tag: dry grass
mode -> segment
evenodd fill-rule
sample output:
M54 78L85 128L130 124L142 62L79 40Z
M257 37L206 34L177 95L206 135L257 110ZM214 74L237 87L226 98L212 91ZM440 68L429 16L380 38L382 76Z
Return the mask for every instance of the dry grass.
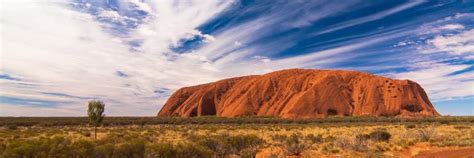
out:
M395 123L385 123L374 125L352 125L330 126L315 124L243 124L239 125L231 124L209 124L199 125L195 124L177 125L151 125L139 126L135 125L99 127L98 140L105 140L110 137L121 138L125 141L132 138L142 140L147 144L166 143L176 145L183 143L195 143L189 138L194 137L205 137L225 135L235 136L240 135L254 135L264 140L265 143L259 146L260 156L269 157L275 156L290 155L289 146L296 148L301 147L301 154L291 154L304 157L317 155L374 156L364 154L369 153L380 155L393 156L412 148L410 155L418 153L417 149L421 149L416 145L423 144L427 144L431 147L459 147L474 146L474 128L473 124L432 124L406 125ZM7 152L7 147L13 142L21 140L29 140L39 138L46 138L61 137L75 142L80 140L93 141L93 133L92 128L81 126L56 126L52 127L17 127L12 129L5 127L0 128L0 151ZM371 133L375 131L383 131L390 134L390 138L386 141L381 141L370 137ZM297 136L298 142L296 145L290 141L288 145L288 140L296 138Z

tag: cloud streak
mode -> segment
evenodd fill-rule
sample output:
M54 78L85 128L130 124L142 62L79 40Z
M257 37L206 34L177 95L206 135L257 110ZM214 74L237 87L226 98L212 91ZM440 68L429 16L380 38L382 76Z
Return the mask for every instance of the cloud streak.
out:
M358 16L352 20L340 18L351 15L353 10L363 10L374 6L360 1L315 1L311 3L296 1L275 2L271 3L222 0L194 1L146 1L133 0L99 1L9 0L2 2L1 31L0 98L0 115L29 116L85 115L84 110L86 102L91 99L102 99L107 105L106 115L154 115L172 92L180 87L209 82L228 77L261 73L288 68L329 68L334 69L347 68L371 72L398 78L408 78L419 82L427 88L431 98L440 100L474 95L468 88L449 88L453 84L472 87L472 73L469 69L472 52L472 26L467 20L470 14L457 14L448 9L430 9L422 8L428 1L394 2L375 12ZM384 26L379 20L397 20L391 16L405 13L413 9L428 10L433 17L446 18L441 21L425 21L421 18L388 26ZM373 28L354 31L346 31L360 27ZM431 62L433 66L420 66L427 61ZM451 60L439 61L440 56ZM408 62L412 57L418 60Z

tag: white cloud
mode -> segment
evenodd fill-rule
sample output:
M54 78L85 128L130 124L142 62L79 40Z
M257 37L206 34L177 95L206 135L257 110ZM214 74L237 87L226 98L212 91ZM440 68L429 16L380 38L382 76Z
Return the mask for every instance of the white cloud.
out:
M389 76L396 78L403 79L409 79L414 81L420 84L427 92L430 98L435 101L444 100L450 99L458 97L465 97L474 95L474 81L471 79L474 78L474 73L470 72L453 75L452 73L460 71L470 67L470 65L461 64L457 65L447 64L430 61L431 62L424 62L414 63L411 67L412 70L406 72L389 74Z
M437 36L432 39L427 41L427 45L428 44L433 47L424 52L434 52L439 51L446 52L451 54L458 55L470 53L474 53L474 29L464 31L460 33L452 35L441 35Z
M141 10L145 12L150 13L152 12L152 8L147 4L139 1L140 0L130 0L129 2L133 4L134 5L140 9L138 10Z
M111 10L101 10L99 14L98 13L98 17L102 18L106 18L111 20L115 22L118 22L122 24L126 24L125 20L126 20L127 17L119 15L119 13L115 11Z
M242 46L242 43L238 41L236 41L235 40L234 45L238 47Z
M22 112L2 111L1 115L34 115L32 111L38 111L37 115L45 116L62 114L67 115L85 115L84 110L87 99L79 99L87 97L98 98L106 101L107 115L154 115L166 98L157 98L153 91L160 88L176 89L183 86L212 81L220 78L214 74L218 69L207 61L206 57L192 54L180 55L170 53L169 46L186 37L186 34L195 31L198 26L230 6L231 1L209 1L203 2L194 1L189 3L165 1L153 2L146 5L157 7L159 11L144 9L153 12L150 19L144 24L132 31L128 38L120 39L102 29L102 24L92 15L72 10L64 3L60 3L43 0L31 0L13 1L2 1L1 31L2 41L2 61L0 72L20 77L22 81L1 80L1 96L59 102L53 111L51 107L34 107L14 105ZM111 18L120 21L127 17L121 15L114 11L104 11L98 17ZM130 39L143 41L139 52L130 52L130 46L125 42ZM69 98L57 95L48 95L43 92L63 94L79 97ZM213 41L213 36L197 33L208 41ZM117 70L126 73L129 77L121 77L117 75ZM3 103L0 108L14 106ZM32 86L18 86L21 84L32 84Z
M208 34L204 34L198 30L192 30L189 35L190 36L185 37L186 39L190 39L194 37L194 36L198 36L202 38L204 42L208 43L214 41L215 41L215 37L212 36Z
M266 63L271 62L271 59L270 58L265 56L261 56L257 55L257 56L252 57L255 59L256 59L261 62Z
M448 20L443 20L432 23L429 23L421 26L420 29L421 31L417 34L422 35L430 35L449 32L458 31L465 29L465 26L461 24L455 23L445 24L443 23L451 22ZM442 24L439 24L440 23Z
M146 12L148 16L137 28L131 28L127 37L118 37L102 29L104 24L97 21L96 16L72 10L62 1L53 2L46 0L11 0L2 2L1 31L1 54L0 73L18 77L22 81L0 80L0 96L56 101L60 103L55 108L47 107L32 107L2 104L0 108L7 108L12 110L0 111L0 115L58 115L58 113L68 115L84 115L84 105L88 97L103 99L107 105L107 115L154 115L158 110L166 98L157 96L154 91L161 88L174 90L180 87L213 81L227 77L263 73L285 68L303 67L314 68L327 64L356 58L358 54L350 53L362 48L412 33L412 30L397 30L375 36L371 35L337 45L330 45L323 50L298 56L279 58L268 58L277 51L295 46L298 36L288 36L256 45L255 41L260 37L268 35L276 31L268 28L290 29L306 26L323 17L333 15L351 5L323 7L324 12L297 19L295 25L284 24L290 18L300 13L293 8L280 8L251 20L222 28L211 35L200 32L197 28L235 4L231 0L202 1L181 1L177 0L159 1L119 0L121 8L116 11L105 9L97 16L123 22L132 18L118 14L133 8ZM376 20L420 4L423 1L414 1L374 15L346 23L340 27L349 27L365 22ZM169 47L180 46L182 40L197 37L203 38L204 44L198 50L181 54L173 52ZM424 80L423 75L434 71L427 67L412 71L416 79ZM135 51L130 51L129 41L140 41ZM467 94L461 90L457 92L453 89L448 89L450 96ZM43 92L66 94L74 98L55 95L47 95ZM429 92L436 96L440 88L435 88ZM451 83L457 83L462 79L450 78ZM118 71L125 73L128 77L117 76ZM410 73L402 74L397 77L410 77ZM431 81L424 84L437 84L441 81ZM450 67L454 71L465 67ZM292 5L300 4L291 0ZM93 8L92 4L83 4ZM462 39L455 39L462 43Z
M467 55L469 56L465 56L464 59L470 60L474 60L474 55Z
M461 30L465 28L463 25L459 24L446 24L448 25L441 26L440 29L443 30L458 30L462 29Z

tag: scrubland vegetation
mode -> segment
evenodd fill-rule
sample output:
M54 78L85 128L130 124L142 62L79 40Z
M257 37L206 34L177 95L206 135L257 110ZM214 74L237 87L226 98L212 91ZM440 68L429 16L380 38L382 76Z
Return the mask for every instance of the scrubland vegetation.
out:
M444 117L401 119L403 118L344 117L310 120L289 120L274 118L231 118L201 117L193 118L113 117L105 118L102 126L98 129L97 139L94 139L93 126L88 126L88 118L17 118L5 117L0 119L0 157L105 157L124 157L128 158L141 157L239 157L282 157L289 156L312 157L334 156L338 155L356 157L386 157L413 156L424 150L435 148L453 148L474 147L474 117Z

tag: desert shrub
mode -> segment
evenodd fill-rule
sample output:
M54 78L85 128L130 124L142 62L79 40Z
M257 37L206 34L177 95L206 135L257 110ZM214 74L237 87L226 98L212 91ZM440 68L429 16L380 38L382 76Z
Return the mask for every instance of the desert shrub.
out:
M471 127L467 126L455 126L452 128L459 130L464 130L471 129Z
M71 143L70 141L61 137L56 137L54 138L45 138L26 140L21 139L19 140L15 140L6 144L4 149L0 157L38 157L42 158L51 157L68 157L72 153L73 149L70 145Z
M124 143L115 145L115 148L113 153L113 157L118 158L139 158L144 157L145 149L145 142L141 140L133 140Z
M450 124L450 121L448 120L442 120L440 121L439 122L439 123L444 124Z
M381 152L390 151L390 145L388 143L384 142L379 142L381 143L377 143L374 145L374 149L372 149L376 152Z
M416 125L414 124L408 124L404 126L406 127L405 128L409 129L416 128Z
M6 145L0 157L33 157L35 152L35 150L39 150L34 145L26 141L22 140L17 140Z
M418 136L421 141L428 141L433 138L436 134L436 131L434 125L430 125L432 126L424 127L417 129L417 132Z
M286 140L287 138L287 136L285 135L279 134L275 134L271 136L272 140L276 142L282 142Z
M337 141L334 141L334 143L338 148L345 149L350 149L352 148L354 144L352 140L348 138L342 137L339 138L335 140Z
M376 130L378 131L374 131L369 134L370 139L374 141L380 141L378 142L383 141L388 142L390 139L391 138L391 134L389 132L381 130Z
M17 125L8 125L7 129L12 130L16 130L17 129Z
M86 137L90 137L91 135L91 133L89 132L85 132L81 134Z
M174 145L166 143L155 143L149 145L146 150L146 157L167 158L203 158L212 157L213 153L211 150L203 146L197 144L191 143L180 143L176 145Z
M198 144L206 147L212 151L219 157L223 157L228 154L231 154L231 148L226 142L229 136L230 135L223 134L225 135L211 136L197 136L189 137L189 138L192 142L196 142Z
M409 139L400 139L400 140L396 142L396 144L402 147L404 147L411 146L415 144L415 140Z
M334 142L337 138L333 136L328 136L324 138L323 141L326 142Z
M334 143L327 143L329 144L325 144L322 148L322 151L328 153L339 153L340 151L341 150L337 148Z
M321 143L323 140L322 135L320 135L314 136L313 134L309 134L307 135L306 135L305 139L313 144L317 143Z
M250 134L246 135L237 135L233 136L226 134L218 134L220 135L208 136L194 136L190 137L190 140L211 150L219 157L222 157L229 154L236 154L242 156L251 157L255 157L256 153L261 146L265 143L264 140L255 135Z
M368 150L368 143L366 138L365 137L363 138L358 138L354 139L350 147L351 147L352 150L360 152L367 152Z
M238 135L229 137L228 142L227 142L235 153L241 156L251 157L255 157L256 154L259 148L264 144L264 140L255 135L251 134L247 134L249 135Z
M72 157L90 157L95 154L95 144L92 143L92 142L85 140L80 140L76 142L75 141L72 145L73 150L74 149L71 153L72 155Z
M359 134L358 136L357 134L355 140L360 141L368 141L366 140L370 139L370 135L368 134Z
M198 145L189 143L183 143L179 144L175 147L176 153L177 154L171 157L186 158L209 158L213 156L213 152L209 149L203 146Z
M112 158L114 156L114 152L115 148L114 144L108 143L104 144L100 144L95 147L95 149L96 155L95 153L96 158Z
M283 146L283 150L285 151L287 155L294 156L300 156L301 154L302 153L310 147L310 145L304 142L300 137L300 136L294 133L288 137L282 145Z
M147 146L146 151L146 155L150 157L163 158L171 157L177 154L176 153L174 150L174 146L172 144L164 143L154 143Z

